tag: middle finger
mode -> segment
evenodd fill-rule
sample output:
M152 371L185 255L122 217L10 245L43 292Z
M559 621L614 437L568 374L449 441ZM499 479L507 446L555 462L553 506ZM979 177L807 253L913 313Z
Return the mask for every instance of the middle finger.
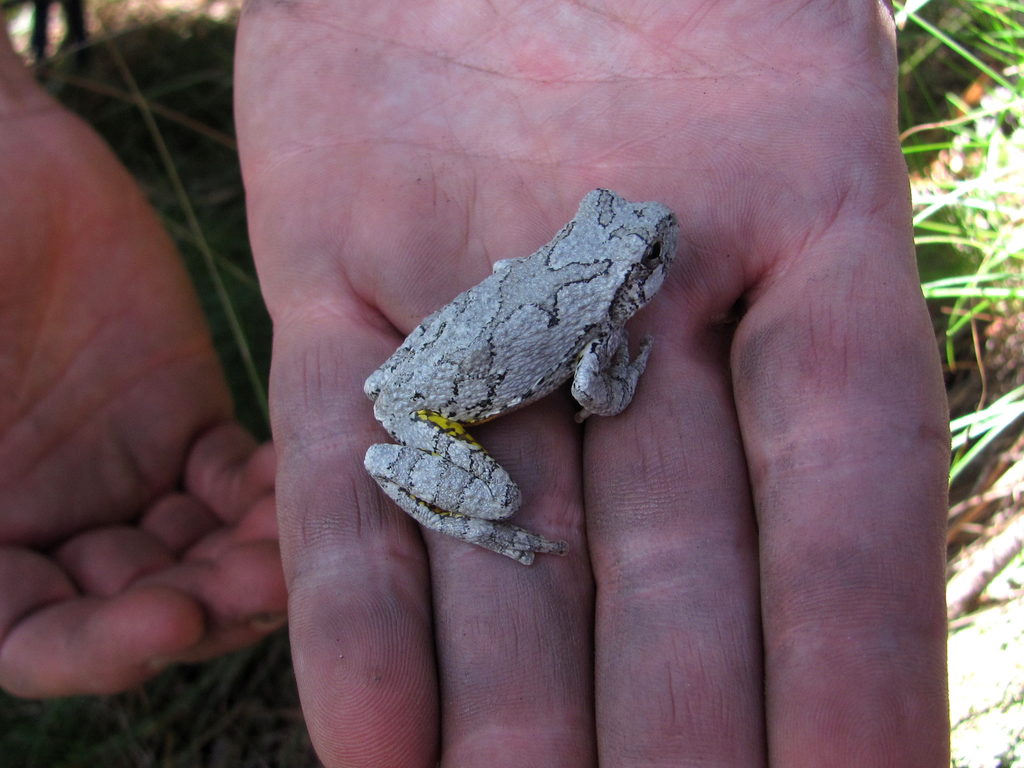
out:
M590 765L594 763L592 657L592 580L583 539L578 438L568 406L554 397L493 427L473 432L520 485L523 503L514 523L548 537L569 542L566 556L541 555L528 567L508 558L437 534L426 534L430 553L442 706L442 740L445 765Z

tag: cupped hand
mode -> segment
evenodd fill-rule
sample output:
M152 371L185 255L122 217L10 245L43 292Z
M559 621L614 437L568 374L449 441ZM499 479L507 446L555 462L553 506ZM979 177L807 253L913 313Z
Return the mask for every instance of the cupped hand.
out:
M256 0L242 18L237 65L237 109L255 255L275 327L272 399L283 555L299 689L314 742L326 765L744 765L942 765L945 758L943 511L948 443L937 357L914 269L905 170L896 140L894 30L883 3L839 2L584 4L543 0L478 4ZM671 206L680 218L682 243L668 283L632 326L655 337L649 366L631 406L620 416L575 425L564 393L473 432L521 485L523 526L570 543L566 557L541 556L531 567L421 531L378 492L360 465L366 447L381 439L360 384L423 317L487 275L494 260L529 254L569 218L584 192L597 186Z
M285 596L276 538L273 449L259 445L232 420L230 399L194 293L170 241L131 178L97 136L38 89L0 37L0 299L0 593L0 686L17 695L34 696L110 692L132 687L174 661L202 659L256 640L282 621Z

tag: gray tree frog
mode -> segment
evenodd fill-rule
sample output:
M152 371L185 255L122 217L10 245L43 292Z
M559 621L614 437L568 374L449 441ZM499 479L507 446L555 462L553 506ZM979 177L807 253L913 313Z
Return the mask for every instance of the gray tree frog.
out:
M507 473L466 430L466 426L481 423L539 399L572 378L572 395L581 406L576 418L580 423L591 414L615 415L629 404L652 347L648 336L631 362L625 323L660 288L675 253L678 227L675 215L662 204L629 202L609 190L597 189L585 195L575 216L549 242L530 256L496 262L491 275L424 320L366 381L363 389L374 404L374 415L399 444L372 444L364 458L365 469L403 510L427 527L529 564L537 553L564 553L567 546L505 522L520 506L520 490Z

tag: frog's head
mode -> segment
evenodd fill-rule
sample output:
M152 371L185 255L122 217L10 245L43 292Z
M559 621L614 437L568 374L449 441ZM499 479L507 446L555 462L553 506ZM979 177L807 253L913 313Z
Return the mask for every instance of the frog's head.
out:
M660 288L675 255L678 233L678 224L675 216L668 208L658 203L649 202L645 203L626 203L630 208L630 224L622 227L621 237L636 244L633 248L619 249L617 258L620 281L609 308L609 316L614 324L622 324L641 308L647 304Z

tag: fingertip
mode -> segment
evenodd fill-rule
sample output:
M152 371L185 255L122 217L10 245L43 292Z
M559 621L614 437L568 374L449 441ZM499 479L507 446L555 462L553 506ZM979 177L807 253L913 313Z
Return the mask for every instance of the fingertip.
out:
M85 676L86 692L99 694L120 692L137 686L162 671L171 661L201 641L206 631L206 618L200 605L188 596L176 590L160 586L146 586L131 590L102 606L95 612L83 634L82 648L83 666L92 673Z
M155 575L147 583L164 585L186 595L190 595L204 607L212 626L227 626L246 621L249 616L285 612L287 604L287 594L277 541L272 540L234 541L229 535L190 550L185 559L166 571Z
M221 467L225 464L235 465L248 460L257 449L257 440L239 424L233 421L225 421L205 431L192 445L185 470L185 483L189 486L204 486L208 484L206 474L210 467Z
M275 482L277 462L276 452L272 442L265 442L259 446L251 457L247 471L254 483L269 488L273 488Z
M8 630L27 615L43 606L74 598L76 592L75 587L64 572L54 564L52 560L37 552L16 547L0 547L0 583L4 586L0 599L0 644Z
M287 593L276 542L263 540L243 543L224 548L215 559L186 560L162 576L162 582L185 594L191 595L204 610L207 621L204 634L199 642L173 654L159 657L154 663L159 666L177 662L191 662L204 660L252 644L285 624L287 620Z
M287 607L288 596L276 541L256 540L240 543L224 551L214 566L216 571L215 578L206 578L200 588L200 593L215 613L228 622L262 614L284 612Z
M253 503L248 514L236 525L235 536L240 541L247 541L264 540L277 542L279 537L278 531L275 499L273 495L268 495Z
M170 552L180 553L220 527L223 523L207 506L194 497L183 493L167 494L155 502L145 513L138 526L161 541Z
M77 694L108 694L130 689L156 674L161 667L159 660L176 656L200 641L205 631L205 617L197 603L178 591L159 585L136 588L111 599L81 598L53 605L27 617L14 627L0 650L0 681L5 689L18 696L39 698Z
M200 641L206 629L205 613L193 598L175 589L160 585L147 585L134 588L101 606L91 618L89 630L95 633L96 645L111 663L117 659L135 656L144 661L153 656L174 654ZM137 650L145 648L144 654Z
M257 442L245 429L235 422L226 422L207 431L192 446L187 461L184 475L186 488L205 503L223 519L232 522L244 513L250 501L268 489L254 486L248 475L249 462L258 451Z
M125 526L109 526L88 531L74 537L53 551L53 557L75 581L80 591L90 595L106 597L121 593L127 586L146 574L168 567L174 560L162 541L137 527Z
M231 523L240 521L249 515L253 506L262 504L269 498L272 510L277 460L273 444L268 442L258 445L253 437L238 424L228 423L216 427L197 441L189 457L185 473L185 487L218 515L220 519Z

